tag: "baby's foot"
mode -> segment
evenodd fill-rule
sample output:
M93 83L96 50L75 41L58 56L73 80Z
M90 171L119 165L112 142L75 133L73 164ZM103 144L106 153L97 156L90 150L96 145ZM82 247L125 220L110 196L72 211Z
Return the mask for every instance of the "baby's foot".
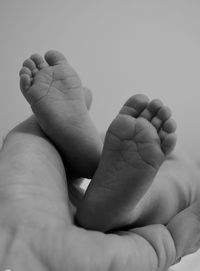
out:
M91 229L105 231L133 223L134 217L133 212L135 207L152 183L161 165L164 161L169 153L174 149L176 141L175 131L177 126L172 118L171 120L171 111L158 100L149 101L147 97L143 95L135 95L128 100L122 108L119 114L111 124L107 132L101 160L98 168L93 179L90 184L83 200L78 208L77 219L81 226Z
M60 53L56 51L50 51L45 54L45 61L40 55L35 54L25 61L20 72L20 86L23 94L29 103L42 129L58 148L67 167L80 176L88 178L92 177L96 169L102 149L102 143L98 133L88 113L87 106L89 106L91 100L91 96L87 89L83 88L79 77L73 68L69 64L64 56Z

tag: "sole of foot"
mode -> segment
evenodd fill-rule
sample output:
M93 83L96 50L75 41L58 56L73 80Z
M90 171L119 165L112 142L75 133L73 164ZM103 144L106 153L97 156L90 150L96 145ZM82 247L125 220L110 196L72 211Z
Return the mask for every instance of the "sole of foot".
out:
M175 136L176 125L175 121L171 118L171 110L160 101L156 99L151 101L144 95L135 95L128 100L122 108L117 116L111 124L107 132L105 139L102 156L97 171L86 192L85 196L78 209L77 214L77 220L80 225L88 229L99 230L105 232L109 230L129 225L134 222L133 211L137 204L151 185L161 165L174 148L176 143L176 134Z
M20 71L20 87L23 94L31 106L32 110L45 134L49 137L56 146L60 152L68 173L75 176L82 177L91 178L96 170L102 150L102 142L98 133L92 121L88 112L92 98L91 93L87 88L83 88L79 77L75 70L70 65L67 61L64 55L56 51L49 51L45 54L44 58L38 54L33 55L24 61L22 69Z

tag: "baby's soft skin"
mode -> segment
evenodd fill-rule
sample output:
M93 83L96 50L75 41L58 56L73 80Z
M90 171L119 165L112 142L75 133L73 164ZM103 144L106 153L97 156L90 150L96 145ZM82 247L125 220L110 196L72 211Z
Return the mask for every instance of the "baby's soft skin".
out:
M64 162L71 170L70 175L74 174L81 177L92 178L98 164L102 149L102 142L98 133L89 115L87 107L92 99L88 89L83 88L79 76L69 64L64 56L60 53L56 51L50 51L45 54L46 63L40 55L36 54L24 61L22 69L20 71L20 86L23 94L29 103L42 129L45 133L53 142L61 153Z
M175 123L171 118L171 113L168 107L164 106L162 102L158 100L149 101L145 95L135 95L128 100L122 108L119 114L109 127L105 140L102 156L99 165L83 201L78 208L77 220L83 227L105 231L129 224L133 222L133 211L139 200L146 192L152 183L162 163L173 149L176 141L175 131L176 127ZM58 148L70 173L76 172L77 176L91 177L99 161L102 144L99 136L89 116L86 105L89 95L82 87L78 75L71 67L63 55L56 51L50 51L45 54L46 63L40 55L35 54L25 61L20 72L20 86L25 97L30 104L42 129ZM135 188L140 184L140 189Z
M103 151L98 168L93 179L88 188L84 198L78 207L77 220L81 226L90 229L105 231L131 224L135 222L137 214L134 209L143 195L147 192L166 157L174 148L176 141L176 134L175 136L176 125L173 119L171 119L171 111L159 100L154 100L150 101L145 95L135 95L128 100L122 108L116 118L111 124L106 135Z

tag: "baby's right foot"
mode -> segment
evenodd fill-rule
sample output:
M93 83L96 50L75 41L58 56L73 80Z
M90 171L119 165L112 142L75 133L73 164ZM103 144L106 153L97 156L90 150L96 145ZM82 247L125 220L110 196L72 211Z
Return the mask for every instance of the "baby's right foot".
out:
M98 133L88 113L86 104L90 97L85 93L78 75L70 65L62 54L56 51L50 51L45 54L45 61L40 55L35 54L25 61L20 72L20 86L23 94L29 103L41 127L46 134L53 142L57 147L61 154L64 162L74 175L90 178L93 176L100 158L102 147L102 142Z
M175 132L176 128L175 122L171 118L171 111L158 100L149 101L147 97L143 95L135 95L128 100L122 108L119 114L111 124L106 135L102 156L97 170L93 179L90 184L83 200L80 204L77 214L77 221L83 227L95 230L107 231L116 228L132 224L136 220L135 207L151 185L161 165L175 146L176 140Z

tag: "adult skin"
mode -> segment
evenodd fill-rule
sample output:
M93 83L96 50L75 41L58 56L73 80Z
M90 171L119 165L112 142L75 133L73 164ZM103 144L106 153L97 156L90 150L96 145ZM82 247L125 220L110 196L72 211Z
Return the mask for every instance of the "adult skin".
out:
M44 271L58 270L83 271L108 271L112 270L165 271L181 257L196 250L200 247L200 204L198 200L178 214L165 226L161 224L155 224L117 233L107 234L94 231L88 231L75 225L73 214L69 201L66 174L60 156L54 147L42 133L33 116L11 131L5 141L0 154L0 237L0 270L9 269L13 271L33 270Z

